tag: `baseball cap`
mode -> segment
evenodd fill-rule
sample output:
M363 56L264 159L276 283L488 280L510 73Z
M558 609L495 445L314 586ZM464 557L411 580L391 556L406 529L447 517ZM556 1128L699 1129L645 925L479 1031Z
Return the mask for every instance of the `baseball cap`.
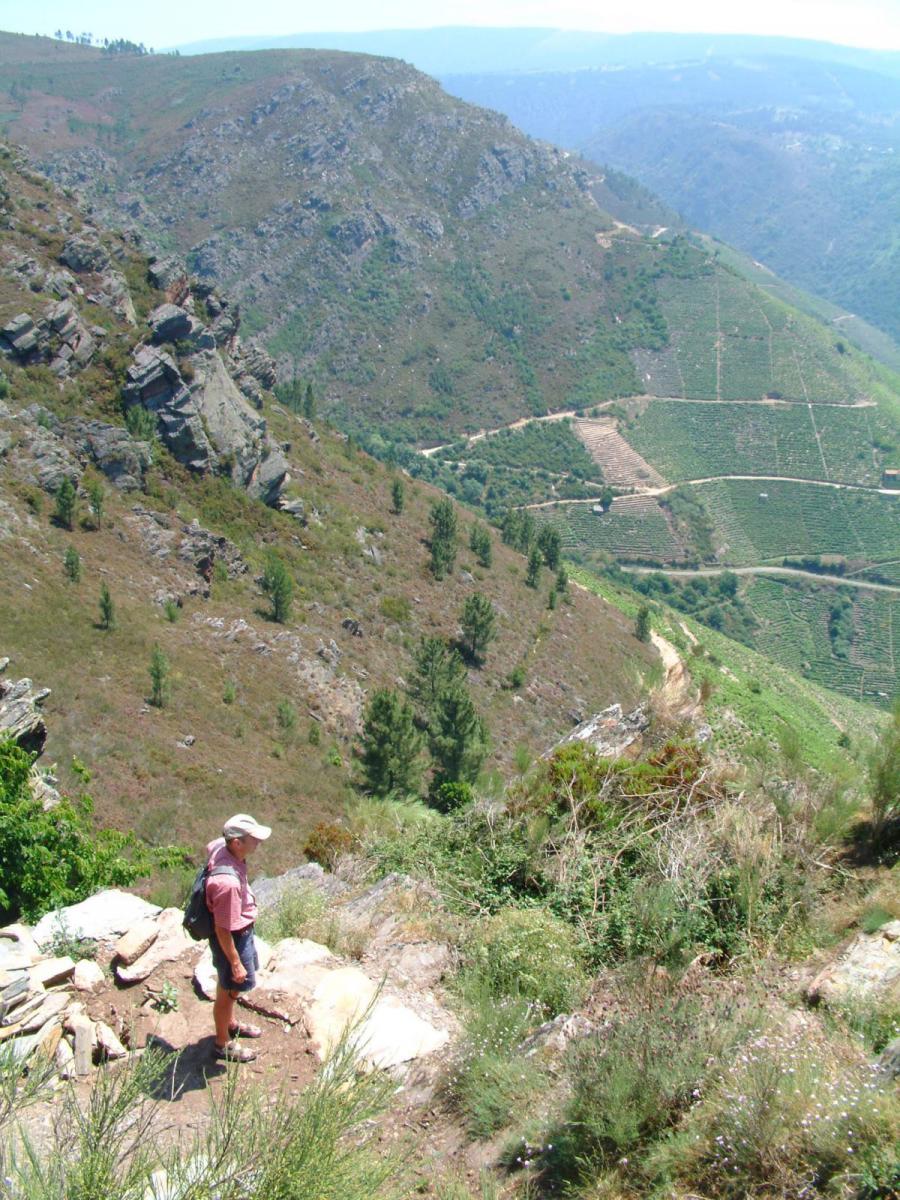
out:
M251 815L239 813L231 817L223 826L223 836L226 840L246 835L250 835L261 841L268 839L271 833L271 828L257 822Z

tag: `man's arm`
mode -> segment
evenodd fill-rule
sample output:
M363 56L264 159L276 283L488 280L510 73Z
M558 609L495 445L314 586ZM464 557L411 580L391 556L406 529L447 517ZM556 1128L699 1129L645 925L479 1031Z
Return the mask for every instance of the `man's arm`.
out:
M220 946L231 967L232 978L235 984L243 983L247 977L247 971L239 957L231 930L217 924L215 924L215 933Z

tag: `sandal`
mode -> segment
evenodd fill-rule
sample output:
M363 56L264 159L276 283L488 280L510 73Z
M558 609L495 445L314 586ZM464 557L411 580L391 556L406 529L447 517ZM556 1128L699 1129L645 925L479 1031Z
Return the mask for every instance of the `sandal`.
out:
M233 1038L223 1046L214 1045L214 1058L227 1062L246 1063L254 1061L257 1057L256 1052L240 1045Z
M232 1039L240 1038L255 1039L260 1038L263 1032L260 1027L252 1024L240 1022L233 1022L229 1027L229 1033Z

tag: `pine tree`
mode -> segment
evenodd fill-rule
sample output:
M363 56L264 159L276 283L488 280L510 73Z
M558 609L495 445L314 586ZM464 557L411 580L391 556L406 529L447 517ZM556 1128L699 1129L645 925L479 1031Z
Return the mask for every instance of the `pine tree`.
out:
M101 584L99 601L100 621L101 627L106 631L112 630L115 626L115 615L114 604L107 584L105 582Z
M457 518L455 506L448 497L433 504L430 513L430 522L432 530L431 543L431 569L435 579L441 580L452 571L455 563L457 544Z
M492 545L490 533L485 525L481 522L475 522L471 528L469 545L471 551L475 554L480 565L485 568L489 568L492 564Z
M463 686L458 686L439 697L428 736L429 748L434 763L433 790L437 791L446 783L474 783L489 749L487 729L477 712L467 691Z
M416 790L421 778L421 752L424 740L415 725L412 707L396 692L386 689L380 689L374 693L366 707L363 719L360 760L364 785L369 792L381 796L392 793L409 794Z
M87 486L87 494L95 528L100 529L102 522L106 493L102 483L98 480L91 480Z
M638 640L642 642L648 642L650 639L650 612L647 605L642 605L638 611L635 624L635 635Z
M569 580L567 571L565 566L561 564L558 569L555 584L556 591L564 596L567 592Z
M77 502L77 494L73 483L68 477L64 477L57 490L55 498L55 509L54 516L57 523L70 530L73 526Z
M415 704L418 724L423 728L429 726L440 696L463 684L466 677L465 667L459 654L442 640L434 637L424 637L415 655L413 676L409 690L410 697Z
M313 389L311 382L307 382L303 400L303 416L309 420L314 420L316 416L316 404Z
M81 577L81 560L79 555L73 546L69 546L66 551L63 560L63 565L66 576L70 582L76 583L80 581Z
M536 546L532 548L529 556L525 582L529 587L536 588L540 577L543 559L540 551Z
M461 615L461 623L467 648L473 662L480 664L483 660L486 649L496 636L496 613L490 600L481 593L475 593L466 598Z
M290 617L293 595L293 580L287 568L278 555L273 552L268 557L261 583L262 589L269 599L271 607L271 619L279 623L286 623Z
M545 524L541 529L537 538L537 545L543 555L545 562L549 569L555 571L559 565L561 553L561 537L558 531L550 525Z
M397 477L392 484L392 504L393 510L396 515L400 515L403 511L405 503L405 488L404 481Z
M151 656L149 671L151 682L151 704L158 708L162 708L167 701L169 694L169 682L170 668L168 660L158 645L154 645Z

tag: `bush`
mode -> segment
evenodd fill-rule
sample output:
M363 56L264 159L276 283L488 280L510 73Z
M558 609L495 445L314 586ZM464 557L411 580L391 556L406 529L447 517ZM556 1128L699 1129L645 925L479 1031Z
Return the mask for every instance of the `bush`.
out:
M327 870L332 870L338 859L352 850L354 843L354 838L348 829L334 822L319 822L311 831L303 848L304 853L308 859L319 864Z
M467 970L476 975L495 996L515 996L532 1003L549 1016L575 1008L585 993L588 981L582 966L582 956L576 935L572 927L542 909L534 908L524 909L506 908L480 922L466 950Z

